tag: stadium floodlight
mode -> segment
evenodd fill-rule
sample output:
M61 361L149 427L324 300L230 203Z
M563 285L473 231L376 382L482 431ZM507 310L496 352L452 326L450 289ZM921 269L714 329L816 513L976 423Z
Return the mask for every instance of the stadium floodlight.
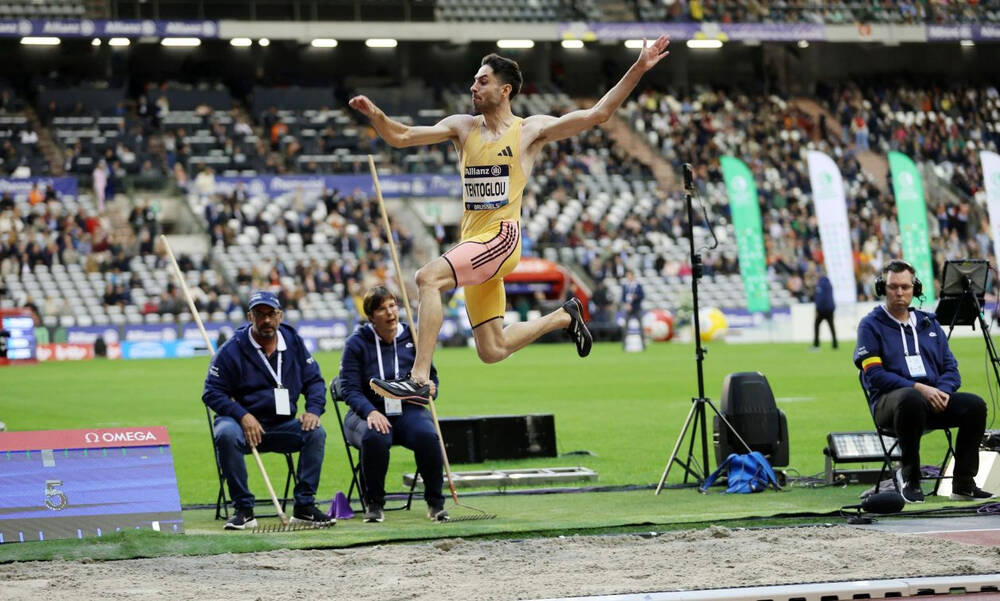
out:
M797 44L798 48L804 49L809 47L810 43L806 40L799 40Z
M20 43L24 45L51 46L59 45L61 42L59 37L47 37L29 36L27 37L22 37Z
M975 46L975 42L973 40L969 39L964 39L960 41L960 46L965 47L971 47Z
M258 42L259 46L264 47L268 47L270 44L270 40L267 38L262 38L258 40Z
M169 37L161 39L161 44L165 47L183 47L187 48L200 46L201 42L200 38L180 37Z
M398 44L396 39L386 38L372 38L365 41L365 45L370 48L395 48Z
M722 48L723 44L722 40L688 40L686 43L687 47L691 49L717 49Z
M584 43L582 40L570 39L565 39L567 40L562 40L561 45L564 49L579 49L584 47Z
M129 46L131 42L128 38L116 37L109 39L108 44L113 47L125 47Z
M496 45L500 48L505 49L526 49L533 48L534 44L534 41L529 39L502 39L497 41Z
M230 41L231 46L236 47L250 47L252 44L252 40L249 38L241 37L239 38L232 38Z
M630 40L625 40L624 44L626 48L633 49L639 49L643 48L646 41L641 39L628 39Z
M310 46L318 48L332 48L337 47L338 43L337 39L325 38L316 38L311 41Z
M97 47L102 45L102 41L98 38L94 38L91 43L91 45Z

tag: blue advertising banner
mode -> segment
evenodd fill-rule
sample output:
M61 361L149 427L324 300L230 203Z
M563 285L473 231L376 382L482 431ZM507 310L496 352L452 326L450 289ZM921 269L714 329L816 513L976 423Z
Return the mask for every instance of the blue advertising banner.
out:
M105 342L110 345L119 342L120 336L119 329L115 326L76 326L66 328L67 342L78 344L93 344L98 337L103 337Z
M989 41L1000 40L1000 25L992 24L949 24L945 25L926 25L926 36L928 41L957 41L962 40Z
M370 175L261 175L257 176L216 177L216 191L223 194L230 194L238 182L242 182L246 190L252 195L264 195L274 197L297 192L310 193L315 196L322 194L323 190L337 190L343 195L348 195L358 190L369 196L375 195ZM461 179L458 175L424 174L408 175L399 174L379 176L383 197L461 197Z
M721 310L726 317L728 328L733 329L748 328L758 326L763 324L769 315L772 319L791 319L791 307L785 306L779 306L777 307L771 307L769 314L753 312L740 308L725 308Z
M127 342L168 341L173 341L177 339L177 328L175 324L144 324L142 325L129 325L124 327L124 331L123 340Z
M231 338L235 330L233 324L222 322L207 322L203 324L210 340L216 341L221 333L225 335L226 339ZM200 331L195 323L188 323L182 326L181 339L188 341L204 341Z
M42 36L67 37L177 37L218 38L219 22L211 20L132 20L46 19L21 19L17 20L0 20L0 37Z
M68 195L76 197L78 189L78 180L74 177L34 177L17 179L5 178L0 179L0 193L9 193L15 197L23 196L26 197L29 193L33 185L37 183L39 188L44 191L50 184L58 196Z
M333 350L343 348L346 339L353 328L353 323L346 320L336 319L338 320L301 320L295 324L296 330L306 343L307 349L311 352L318 350Z
M184 358L209 354L203 340L175 340L167 341L122 342L121 347L121 359Z

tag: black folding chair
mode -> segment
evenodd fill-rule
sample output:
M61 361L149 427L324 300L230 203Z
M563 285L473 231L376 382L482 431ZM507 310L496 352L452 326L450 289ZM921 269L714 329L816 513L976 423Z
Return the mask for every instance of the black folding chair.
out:
M211 438L211 442L219 483L215 516L215 520L227 520L229 516L228 506L229 502L226 490L226 480L222 469L218 451L214 442L214 419L212 413L206 404L206 414ZM292 483L299 483L292 452L284 452L284 456L286 460L287 470L283 495L280 499L282 511L287 511L287 504ZM256 504L270 504L270 500L258 499ZM257 515L259 517L276 517L276 514Z
M865 398L883 453L883 461L874 489L874 493L878 493L882 481L887 472L893 475L892 480L894 488L899 492L899 485L892 470L893 454L899 445L899 441L896 434L892 429L880 427L875 418L874 412L870 411L870 396L864 384L864 372L859 370L859 382ZM947 443L947 449L944 457L939 467L934 487L931 494L936 495L942 479L951 476L944 476L948 461L954 454L953 442L950 428L939 428L944 433ZM886 437L892 441L892 445L886 446ZM924 434L932 430L925 430Z
M360 454L360 450L350 443L344 427L344 415L341 411L341 404L345 404L345 411L351 411L342 394L339 376L333 379L330 384L330 393L345 447L345 452L347 456L352 476L352 480L347 495L348 504L350 505L354 491L357 490L362 512L366 511L364 477L361 467L360 456L356 459L354 453L356 452ZM382 508L387 511L400 510L410 510L417 480L416 471L408 493L393 495L387 494L387 497L405 495L405 501L402 505Z

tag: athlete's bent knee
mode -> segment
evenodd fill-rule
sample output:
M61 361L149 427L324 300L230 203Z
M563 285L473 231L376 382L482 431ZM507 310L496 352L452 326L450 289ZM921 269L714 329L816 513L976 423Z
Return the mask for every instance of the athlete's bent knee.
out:
M491 345L482 345L477 347L477 352L480 359L485 363L489 364L496 363L504 359L507 355L503 350Z
M443 273L441 269L435 269L432 263L423 267L418 270L415 277L417 286L422 289L431 288L438 290L447 290L453 288L455 285L454 279L450 273Z

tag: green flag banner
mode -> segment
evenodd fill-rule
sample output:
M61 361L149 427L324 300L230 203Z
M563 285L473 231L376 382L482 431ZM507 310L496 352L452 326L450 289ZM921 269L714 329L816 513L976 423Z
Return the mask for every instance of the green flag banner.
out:
M918 278L923 282L924 298L922 304L931 304L935 302L934 283L924 194L921 176L914 162L907 155L891 150L888 157L897 209L903 255L904 259L914 266Z
M729 156L722 156L721 161L722 170L730 204L733 225L736 236L740 269L747 297L747 309L751 312L770 312L770 305L766 263L760 212L754 178L750 170L742 160Z

